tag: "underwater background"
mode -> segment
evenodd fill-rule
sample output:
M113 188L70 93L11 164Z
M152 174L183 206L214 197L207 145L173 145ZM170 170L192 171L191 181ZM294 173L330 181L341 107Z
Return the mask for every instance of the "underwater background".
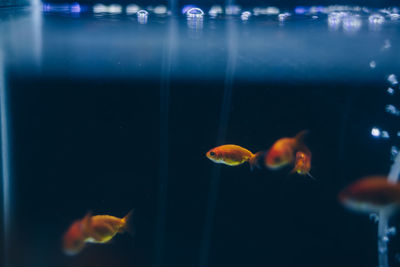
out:
M1 84L7 105L10 163L9 230L2 243L4 266L183 266L377 266L376 224L365 215L354 214L344 209L337 200L337 193L349 183L367 175L388 173L399 144L399 112L387 105L398 106L400 90L389 74L400 75L400 24L383 13L384 23L368 20L372 14L382 14L377 11L366 12L349 24L332 24L328 14L293 14L286 20L280 22L277 16L253 16L245 21L239 16L210 18L206 13L201 20L191 20L182 15L176 18L150 15L144 24L133 15L84 12L44 12L36 13L28 8L1 10ZM313 154L312 174L316 181L305 176L289 175L290 168L277 171L263 170L250 171L248 164L233 167L212 163L204 154L211 148L223 144L237 144L254 152L267 149L279 138L294 135L304 129L311 130L306 142ZM62 253L62 237L69 225L89 211L122 217L133 207L135 235L117 235L110 244L89 246L77 256L69 257ZM399 239L395 235L390 242L390 266L398 266Z

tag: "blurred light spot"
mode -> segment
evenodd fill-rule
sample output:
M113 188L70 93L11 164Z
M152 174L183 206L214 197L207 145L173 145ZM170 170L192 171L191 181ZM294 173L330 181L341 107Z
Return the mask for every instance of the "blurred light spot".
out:
M167 7L163 5L159 5L155 7L153 11L154 13L159 15L166 14L167 12Z
M111 4L108 8L108 12L114 14L118 14L122 12L122 6L118 4Z
M399 150L396 146L392 146L391 149L391 159L394 160L394 158L398 155L399 151Z
M198 8L197 6L193 5L185 5L184 7L183 5L182 11L181 9L182 14L186 14L190 9L194 8Z
M391 19L392 20L396 20L400 19L400 14L394 13L393 13L389 15Z
M385 110L387 112L393 115L398 116L400 115L400 111L393 105L389 104L390 105L386 105Z
M398 81L396 75L392 74L390 74L387 79L388 82L393 86L393 85L397 85L398 83Z
M251 12L247 11L244 11L241 15L241 19L244 20L248 20L251 16L252 15Z
M375 137L379 137L381 133L379 129L375 127L373 129L372 127L371 134L371 135Z
M383 24L385 20L383 16L379 14L374 14L370 15L368 19L369 21L369 23L374 24Z
M341 25L342 19L342 18L347 14L343 12L333 12L328 15L328 24L331 29L335 29L335 30L339 29L340 25Z
M241 11L241 10L240 6L236 5L228 5L225 7L225 11L226 15L238 15Z
M256 7L252 9L254 10L253 11L254 15L275 15L279 14L280 11L279 10L277 7Z
M204 14L204 12L199 8L193 8L189 9L186 13L187 17L196 18L202 18Z
M80 7L79 3L73 3L70 8L72 14L73 13L80 13L81 11L81 5Z
M214 17L218 15L223 13L222 7L218 5L214 5L210 8L209 13L209 15Z
M93 12L96 13L103 13L108 11L108 7L102 4L97 4L93 6Z
M375 61L371 61L369 64L370 68L374 69L376 66L376 62Z
M391 43L390 40L386 39L384 42L384 44L382 48L382 50L387 50L391 47Z
M295 9L295 13L301 15L301 14L305 14L307 11L307 9L303 6L297 6Z
M139 10L139 6L135 4L131 4L127 5L126 9L126 13L130 15L131 14L136 14Z
M318 19L318 16L314 15L313 14L312 19Z
M387 89L387 92L391 95L395 94L394 93L394 89L390 87Z

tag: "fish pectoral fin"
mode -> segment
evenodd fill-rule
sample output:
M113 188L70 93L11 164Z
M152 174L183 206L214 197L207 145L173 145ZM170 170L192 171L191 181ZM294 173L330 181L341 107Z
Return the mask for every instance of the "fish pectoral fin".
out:
M307 175L308 176L314 180L316 181L317 179L310 174L310 172L308 172Z

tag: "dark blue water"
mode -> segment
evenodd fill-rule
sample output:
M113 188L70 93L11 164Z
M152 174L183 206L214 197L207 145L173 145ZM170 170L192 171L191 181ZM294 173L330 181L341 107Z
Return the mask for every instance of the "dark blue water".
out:
M6 9L1 11L0 38L1 63L5 78L2 86L7 94L11 163L10 225L7 240L7 260L10 266L183 266L377 266L376 225L366 216L350 213L337 203L337 194L344 186L366 175L388 173L391 163L391 148L399 145L399 117L384 111L387 104L399 107L399 87L394 85L394 94L387 93L389 73L400 74L399 22L384 14L385 23L370 23L368 19L372 13L354 12L350 24L329 24L327 14L292 15L281 23L276 15L253 16L243 22L239 16L210 18L207 14L200 20L189 20L185 17L172 18L150 14L146 23L139 23L136 15L97 13L39 12L28 9ZM294 135L302 129L310 129L310 134L306 141L313 154L312 174L317 180L289 174L290 168L279 171L260 170L251 172L247 164L235 167L216 165L204 156L210 148L227 143L240 145L254 152L267 149L279 138ZM136 236L119 235L108 245L92 245L75 257L64 256L61 246L62 236L70 224L90 210L95 214L125 215L133 207ZM397 236L389 244L391 266L400 266L394 257L400 246ZM390 138L371 136L372 127L387 131ZM375 61L376 67L370 68L371 61Z

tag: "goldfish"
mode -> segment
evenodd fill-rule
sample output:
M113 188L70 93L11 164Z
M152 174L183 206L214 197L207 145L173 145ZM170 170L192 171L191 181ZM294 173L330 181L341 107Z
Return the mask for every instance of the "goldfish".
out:
M227 165L231 166L235 166L243 164L244 162L248 162L254 155L253 153L246 149L242 147L236 145L232 145L228 144L229 145L224 145L216 147L210 150L206 153L206 157L212 161L216 163L226 164Z
M341 191L338 196L339 201L346 207L354 211L369 213L378 213L384 209L393 210L400 207L400 184L389 182L385 176L370 176L359 180L350 185Z
M307 175L313 179L316 179L310 174L311 164L311 153L307 148L305 152L302 151L298 151L296 154L295 165L291 173L296 173L302 175Z
M90 212L85 215L83 219L73 222L63 237L63 250L68 255L74 255L80 252L85 247L87 243L98 243L103 244L108 242L118 233L131 232L130 226L131 222L130 223L133 211L130 211L125 217L119 218L108 215L100 215L92 216Z
M300 150L304 147L303 140L309 131L304 130L299 133L293 138L285 137L277 140L267 152L265 158L264 157L265 164L268 168L273 169L279 169L289 164L293 164L295 160L295 156L296 152Z

